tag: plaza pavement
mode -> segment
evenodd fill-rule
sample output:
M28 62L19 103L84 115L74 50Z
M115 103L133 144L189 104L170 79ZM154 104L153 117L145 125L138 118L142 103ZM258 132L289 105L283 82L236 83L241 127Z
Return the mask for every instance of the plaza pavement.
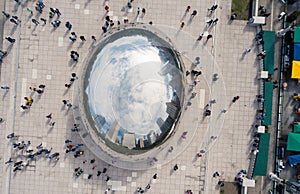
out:
M71 66L69 62L69 50L78 50L81 62L87 54L92 43L90 36L95 35L99 40L103 23L102 18L104 14L103 1L92 1L67 0L63 1L45 1L46 7L41 17L48 18L49 7L58 7L62 13L60 19L63 23L54 32L48 20L45 26L39 25L35 27L25 7L34 8L35 1L24 1L21 6L16 6L14 1L7 1L5 11L21 17L22 22L15 30L9 20L5 23L4 36L11 36L17 39L16 43L11 47L6 40L2 48L10 51L1 68L1 85L8 85L12 88L6 94L2 90L1 115L6 121L1 125L0 133L1 137L0 145L1 169L0 189L1 193L103 193L107 187L103 176L97 178L90 164L81 164L84 159L90 160L95 156L85 148L85 156L76 159L71 155L64 155L64 139L71 139L75 143L83 142L78 135L70 131L74 122L72 111L62 110L62 99L73 99L73 87L66 93L64 85L69 79L72 71L76 73L81 63ZM108 168L108 174L111 178L110 184L119 185L117 193L134 193L137 187L145 187L151 180L154 173L158 173L158 178L147 193L158 193L165 194L169 193L180 194L188 189L192 189L194 193L219 193L216 185L219 178L212 178L212 174L217 170L221 175L220 179L227 181L233 181L234 177L239 170L248 168L249 160L251 127L255 120L255 116L257 105L254 101L258 90L257 74L256 49L253 39L257 28L247 26L245 21L237 21L229 22L231 1L217 1L219 7L212 17L219 18L218 24L210 30L214 37L205 44L205 37L197 45L195 40L204 31L207 19L207 10L215 1L205 0L180 1L134 0L134 12L128 14L129 21L133 23L137 7L146 7L146 15L137 21L146 23L153 21L154 27L165 33L172 41L186 63L187 69L196 57L200 57L201 64L196 67L202 71L202 78L208 87L201 81L196 90L205 89L205 104L211 99L215 99L217 103L212 105L212 116L202 121L202 115L197 115L192 111L187 110L194 122L199 123L198 128L193 135L187 134L185 150L177 153L174 149L174 159L169 163L162 165L158 165L151 169L142 171L123 170L109 165L97 159L96 163L97 169ZM24 171L13 174L10 166L3 164L12 155L12 146L5 136L13 132L17 133L23 141L31 140L33 146L43 142L47 142L47 147L61 153L61 158L57 163L49 162L45 159L39 159ZM46 85L45 93L39 99L34 95L35 102L28 113L20 113L20 105L24 103L23 97L30 95L29 86L37 86L42 83ZM68 34L64 25L67 20L73 24L73 30L79 35L83 35L88 39L82 46L79 39L72 45L68 39ZM181 20L187 5L191 5L191 11L195 9L199 12L189 25L178 31ZM120 11L127 1L115 0L109 0L111 14L121 20L125 12ZM86 173L93 173L92 179L86 180L81 177L74 179L73 174L74 168L82 166ZM45 115L53 112L53 119L56 123L52 130L46 123ZM192 109L196 109L201 97L192 100ZM203 157L195 159L195 155L201 149L206 151ZM217 82L212 81L212 73L218 73L220 78ZM241 97L236 103L231 105L232 98L237 95ZM163 147L177 143L178 139L174 138ZM242 52L248 48L252 48L251 52L243 57ZM176 163L179 167L178 171L171 173L172 169ZM217 136L216 141L211 141L210 136ZM178 129L178 134L188 129ZM223 109L227 109L227 113L220 114ZM188 22L189 14L183 19ZM35 11L33 17L37 16ZM189 128L189 124L184 127Z

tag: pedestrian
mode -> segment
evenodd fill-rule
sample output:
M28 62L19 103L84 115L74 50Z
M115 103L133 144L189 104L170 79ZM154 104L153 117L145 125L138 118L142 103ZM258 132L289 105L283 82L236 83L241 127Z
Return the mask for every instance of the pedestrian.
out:
M140 187L138 187L137 190L138 193L144 193L144 190Z
M40 18L40 19L44 24L45 25L47 21L45 18Z
M42 93L43 95L44 91L40 89L36 90L37 93L41 95Z
M198 156L196 157L200 157L198 158L202 157L202 154L200 152L196 154Z
M185 12L188 13L191 7L189 6L188 5Z
M146 13L146 9L144 8L142 8L142 15L143 17Z
M70 88L71 86L71 84L67 84L66 82L65 86L66 88Z
M95 164L92 168L93 171L97 166Z
M211 105L212 104L216 103L216 101L217 100L213 99L211 100L210 101Z
M96 41L96 37L94 36L90 37L92 38L92 40Z
M55 8L54 9L55 14L56 13L58 17L61 16L61 13L59 9Z
M42 8L38 6L35 6L35 10L40 13L42 13Z
M235 13L233 13L230 18L231 20L235 20L237 18L237 14Z
M174 171L177 171L178 169L178 165L176 163L175 166L173 168Z
M39 2L37 4L42 10L45 6L42 0L39 0Z
M260 52L257 56L260 58L258 59L264 59L266 55L266 51L262 50L264 51Z
M214 179L215 178L220 176L218 172L216 171L213 175Z
M104 181L108 182L110 179L110 177L108 176L106 176L106 180Z
M92 165L95 161L95 159L92 159L90 162Z
M107 168L104 168L102 172L102 173L106 173L107 172Z
M18 25L18 23L13 17L12 19L11 17L10 22L16 25Z
M211 12L209 13L211 13L217 9L219 7L217 6L219 5L215 4L209 9L207 10Z
M68 20L65 25L65 27L69 30L73 29L72 28L72 25Z
M66 105L68 108L69 109L73 106L71 105L73 104L69 103Z
M50 113L50 114L46 116L46 118L51 119L52 119L52 113Z
M85 37L84 36L80 36L80 38L82 41L86 41Z
M147 184L146 189L150 189L151 185L150 187L150 184Z
M132 2L128 2L127 5L128 9L131 9L132 7Z
M210 33L207 37L207 41L211 38L213 37Z
M10 16L10 14L9 14L4 11L2 11L2 14L7 18L11 17Z
M239 96L235 96L232 101L234 104L239 98Z
M106 33L107 31L107 27L103 26L102 27L103 33Z
M60 20L56 20L52 22L51 21L51 25L55 28L60 26L61 22Z
M109 12L109 6L107 5L106 4L104 8L107 13Z
M183 132L181 137L182 139L186 139L187 132L185 132L187 131Z
M78 167L74 169L74 172L76 172L81 168L79 167Z
M194 9L191 15L191 17L193 17L197 15L197 11L195 10Z
M19 170L23 170L19 167L15 167L13 170L13 172L15 172Z
M5 164L9 164L13 162L12 158L10 157L8 161L5 162Z
M184 22L181 22L180 28L183 29L183 28L185 24Z
M197 41L203 40L202 39L204 35L203 33L200 35L199 36L197 39Z
M245 54L247 54L251 52L251 49L249 48L245 50L244 53Z
M92 178L92 174L89 174L88 177L88 179L91 179Z
M153 179L157 179L157 174L156 172L153 176Z
M78 144L77 143L76 148L78 148L84 145L82 144Z
M8 86L4 85L5 86L1 86L1 90L2 89L6 91L8 91L10 88Z
M65 106L68 102L68 100L62 100L62 101Z
M29 89L32 91L36 91L37 89L35 87L31 87L30 85Z
M65 142L67 144L71 143L72 141L68 139L66 139Z
M211 19L205 23L209 24L207 25L209 26L213 23L213 19Z
M18 161L20 162L16 162L14 163L14 167L19 166L24 162L22 161Z
M219 19L217 17L213 22L214 25L216 25Z
M70 36L69 38L72 42L76 41L76 37Z
M114 23L112 19L109 24L111 28L112 27L114 26Z
M39 23L36 19L32 19L32 22L36 25L40 24Z
M15 137L15 135L16 134L12 133L6 136L8 137L6 138L10 139Z
M15 0L15 1L19 6L21 3L21 1L19 0Z
M261 15L262 15L266 14L267 10L264 6L260 6L258 10L259 10Z
M27 6L27 11L31 14L29 15L33 15L33 11L29 8Z
M77 75L75 74L77 73L73 73L71 74L72 78L78 79Z
M137 15L139 15L140 11L140 7L138 7L137 10Z
M26 106L22 105L20 106L23 110L27 110L29 108Z
M99 177L101 175L101 171L97 171L97 176Z
M52 127L54 127L54 126L56 122L51 122L49 125Z
M51 11L51 7L49 13L49 18L53 18L55 14L55 12Z
M42 89L44 89L46 86L44 84L40 84L38 87Z
M205 109L205 116L210 116L211 114L211 110L207 109L206 111Z

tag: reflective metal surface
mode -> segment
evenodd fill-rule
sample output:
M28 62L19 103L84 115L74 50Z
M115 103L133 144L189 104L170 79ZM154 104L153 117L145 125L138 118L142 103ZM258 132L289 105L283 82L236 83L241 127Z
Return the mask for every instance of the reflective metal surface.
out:
M112 35L100 44L98 51L90 62L92 66L87 74L88 83L85 89L87 97L90 114L93 118L94 124L101 137L118 145L132 149L140 149L152 147L165 139L173 128L180 114L183 94L183 79L181 65L176 54L168 43L154 34L148 31L140 29L128 29L116 33Z

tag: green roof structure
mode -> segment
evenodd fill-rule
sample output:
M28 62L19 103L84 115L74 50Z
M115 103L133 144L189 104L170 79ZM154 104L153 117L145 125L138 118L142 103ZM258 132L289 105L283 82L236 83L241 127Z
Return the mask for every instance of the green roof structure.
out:
M294 124L294 133L300 133L300 124Z
M274 54L275 36L275 32L273 31L263 31L264 49L266 51L266 55L264 59L264 70L267 71L268 71L268 73L273 75L274 73Z
M269 82L265 81L264 84L264 102L263 106L265 111L265 116L263 121L262 119L262 125L268 126L272 124L272 110L273 86L273 82Z
M260 135L259 148L258 146L259 153L258 151L257 155L254 168L253 176L266 176L267 174L268 155L269 148L270 134L271 133L263 133Z
M297 26L294 31L294 43L300 43L300 26Z
M300 133L297 133L289 132L288 135L287 147L287 151L300 151Z

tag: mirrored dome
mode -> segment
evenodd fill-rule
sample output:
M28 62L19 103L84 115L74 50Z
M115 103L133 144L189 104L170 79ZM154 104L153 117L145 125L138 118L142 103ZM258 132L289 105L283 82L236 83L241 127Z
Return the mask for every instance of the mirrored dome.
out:
M89 67L86 73L85 97L86 109L87 114L91 116L90 123L105 142L114 150L120 152L125 149L132 150L147 150L158 145L166 139L172 131L181 113L181 105L183 104L184 84L182 69L179 58L177 54L169 43L155 34L149 31L141 29L126 29L113 34L108 37L98 45L94 54L89 63Z

